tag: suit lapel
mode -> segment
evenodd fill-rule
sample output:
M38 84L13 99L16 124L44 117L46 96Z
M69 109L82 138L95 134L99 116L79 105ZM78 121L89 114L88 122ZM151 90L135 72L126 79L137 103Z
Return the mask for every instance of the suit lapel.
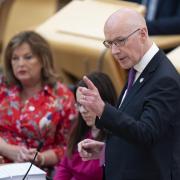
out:
M122 90L117 102L116 107L118 108L122 100L124 94L127 88L127 83L126 83L123 89L124 90Z
M157 70L155 69L158 68L160 61L161 58L158 57L163 53L160 51L158 51L158 52L149 63L139 77L136 81L132 88L129 91L122 103L120 107L121 111L122 110L132 101L135 96L143 86L147 83L148 83L148 80L152 77L153 73ZM123 100L122 99L123 95L121 93L120 100ZM122 101L120 101L118 101L120 102Z

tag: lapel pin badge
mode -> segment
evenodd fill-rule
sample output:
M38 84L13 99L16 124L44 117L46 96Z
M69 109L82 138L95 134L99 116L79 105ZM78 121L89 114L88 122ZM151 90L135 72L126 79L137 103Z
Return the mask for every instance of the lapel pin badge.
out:
M144 80L144 78L140 78L139 82L142 83Z

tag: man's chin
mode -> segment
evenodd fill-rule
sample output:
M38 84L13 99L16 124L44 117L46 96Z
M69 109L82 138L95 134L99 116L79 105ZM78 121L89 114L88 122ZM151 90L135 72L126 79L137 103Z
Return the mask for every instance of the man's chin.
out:
M122 63L119 62L119 64L121 68L126 70L130 69L129 65Z

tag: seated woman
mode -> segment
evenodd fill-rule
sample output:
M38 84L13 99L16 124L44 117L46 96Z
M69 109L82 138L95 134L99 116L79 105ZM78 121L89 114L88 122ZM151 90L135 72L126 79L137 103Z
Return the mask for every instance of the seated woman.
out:
M77 143L86 138L90 138L101 141L105 140L105 132L96 128L95 123L96 118L95 114L90 111L82 106L79 102L80 96L81 98L81 93L78 89L78 87L86 87L86 86L82 79L77 85L76 94L76 99L79 111L79 115L74 124L70 135L67 148L67 152L66 154L56 169L55 173L54 180L102 180L103 172L102 163L101 166L99 160L82 161L77 150ZM99 72L95 72L86 76L94 83L98 90L103 100L113 105L115 105L117 99L115 90L111 81L107 75L103 73Z
M4 75L0 80L0 154L3 158L3 162L22 162L31 161L34 157L37 148L40 142L44 142L35 162L37 166L44 167L54 167L64 153L64 148L66 145L66 136L69 130L71 123L71 121L77 113L76 110L74 96L72 92L67 87L57 80L58 78L57 74L55 73L52 56L48 43L38 34L32 31L26 31L18 34L10 40L5 51L4 64Z

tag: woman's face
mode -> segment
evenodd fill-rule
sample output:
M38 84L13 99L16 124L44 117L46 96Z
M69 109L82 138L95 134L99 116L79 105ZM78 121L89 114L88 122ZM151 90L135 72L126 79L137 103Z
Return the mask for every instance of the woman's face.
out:
M23 43L23 44L16 48L13 53L12 56L11 63L14 75L15 75L16 79L18 79L21 83L23 85L30 85L28 84L34 85L40 83L41 83L41 75L42 65L40 62L40 61L36 55L34 55L30 47L27 43Z
M78 109L87 125L88 126L92 127L95 126L95 122L96 116L92 111L85 109L85 107L80 104L79 101L82 95L78 88L76 92L76 100L78 105Z

